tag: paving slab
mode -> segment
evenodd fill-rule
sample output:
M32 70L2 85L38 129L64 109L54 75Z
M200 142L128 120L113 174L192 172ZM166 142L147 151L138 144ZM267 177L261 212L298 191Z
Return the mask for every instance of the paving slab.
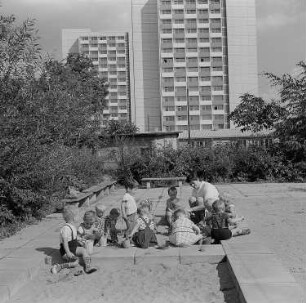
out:
M300 286L296 284L291 283L285 284L287 283L276 284L256 283L254 284L241 284L240 286L244 299L241 303L303 303L303 292Z
M29 279L29 272L26 270L0 270L0 287L7 287L9 290L9 296L11 296L19 290Z
M8 287L6 286L0 286L0 303L4 303L8 301L10 297L10 292Z
M143 249L137 248L137 249L135 253L135 264L159 264L176 265L180 264L179 248L177 247L169 247L165 249L157 249L153 247L151 247L147 249Z
M219 263L225 258L225 254L222 245L194 245L189 247L179 248L180 264L186 265L187 264L202 263L206 263L215 264Z
M243 255L242 254L238 255L226 255L231 268L239 284L246 283L295 283L293 276L285 269L275 254L247 254Z
M260 242L242 242L222 241L223 248L226 254L227 255L256 254L273 254L273 253L269 248L265 246Z
M92 255L92 261L93 265L99 265L106 266L104 265L123 264L134 264L134 258L136 250L136 248L134 247L127 248L123 248L107 246L108 247L102 247L94 248L94 251Z

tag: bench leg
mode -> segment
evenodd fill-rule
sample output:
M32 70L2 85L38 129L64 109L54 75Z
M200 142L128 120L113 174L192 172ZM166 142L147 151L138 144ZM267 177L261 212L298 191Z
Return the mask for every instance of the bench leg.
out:
M146 188L149 189L151 188L150 183L151 182L146 182Z
M178 183L180 188L181 186L182 188L182 181L180 181Z

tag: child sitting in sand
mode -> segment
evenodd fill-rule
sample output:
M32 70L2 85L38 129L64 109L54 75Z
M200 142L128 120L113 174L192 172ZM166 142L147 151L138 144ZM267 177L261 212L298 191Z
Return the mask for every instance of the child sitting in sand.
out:
M107 208L106 206L100 203L95 206L96 220L94 224L94 225L97 230L95 242L94 244L97 244L97 246L101 246L102 244L102 239L105 235L105 212Z
M180 208L180 202L178 198L177 197L177 191L176 187L173 186L168 189L168 193L169 197L166 203L166 220L170 228L172 226L173 220L173 215L176 210Z
M91 210L87 211L86 211L83 217L83 221L80 225L77 232L78 234L78 239L80 244L86 249L89 254L92 254L93 250L94 241L99 238L98 231L98 230L95 226L96 216L95 212Z
M115 245L118 244L118 229L117 231L116 226L119 216L120 216L120 212L118 208L112 208L108 216L106 216L105 220L105 224L104 233L107 235L108 239L111 243Z
M79 262L78 257L82 257L81 258L84 264L84 269L85 273L89 274L97 270L91 267L91 259L85 248L80 246L77 239L77 232L76 228L73 223L74 221L75 215L72 209L68 208L64 208L63 213L63 217L66 223L60 230L60 253L62 257L66 262L61 264L56 264L52 266L51 271L54 274L58 273L61 269L66 268L73 268L78 266Z
M128 236L128 238L132 238L132 239L136 246L140 247L141 248L147 248L150 246L154 246L158 244L157 239L155 233L155 224L153 220L151 218L149 206L145 203L142 203L139 209L139 218L137 218L137 220L136 224L131 232Z
M130 180L126 180L125 182L125 186L126 192L124 196L123 197L121 205L122 217L124 220L127 226L126 235L129 235L133 229L136 224L137 214L137 205L135 200L134 195L137 189L137 186L136 181Z
M181 209L177 209L174 213L174 220L175 220L172 226L172 231L170 236L169 237L170 243L171 243L176 246L187 246L195 244L197 242L202 239L202 235L201 235L199 227L197 226L189 219L188 220L186 212L184 209L180 208Z
M225 212L225 203L221 200L216 200L212 205L212 214L207 217L206 220L211 227L211 236L215 244L219 244L221 240L225 240L229 239L233 236L236 236L250 233L249 229L243 230L239 228L234 228L230 229L230 224L234 224L244 220L244 217L235 218L231 218L229 214Z

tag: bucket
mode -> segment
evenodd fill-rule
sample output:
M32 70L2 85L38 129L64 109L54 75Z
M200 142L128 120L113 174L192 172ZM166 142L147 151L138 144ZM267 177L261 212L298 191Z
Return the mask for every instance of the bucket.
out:
M124 248L129 248L131 244L129 239L126 239L122 241L121 246Z

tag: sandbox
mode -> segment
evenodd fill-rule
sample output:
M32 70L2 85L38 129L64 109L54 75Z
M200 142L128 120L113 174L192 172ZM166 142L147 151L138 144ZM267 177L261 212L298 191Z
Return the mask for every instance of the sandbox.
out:
M169 302L178 303L182 302L221 303L238 303L238 296L226 262L221 262L216 264L203 263L199 263L184 265L180 264L176 265L158 264L118 264L120 265L112 264L108 266L101 266L98 272L90 275L74 276L73 271L63 270L57 275L51 275L47 268L41 268L36 278L31 281L16 294L10 302L15 303L19 302L26 303L63 302L67 303L72 302L107 302L113 303L122 302L130 303L145 302Z

